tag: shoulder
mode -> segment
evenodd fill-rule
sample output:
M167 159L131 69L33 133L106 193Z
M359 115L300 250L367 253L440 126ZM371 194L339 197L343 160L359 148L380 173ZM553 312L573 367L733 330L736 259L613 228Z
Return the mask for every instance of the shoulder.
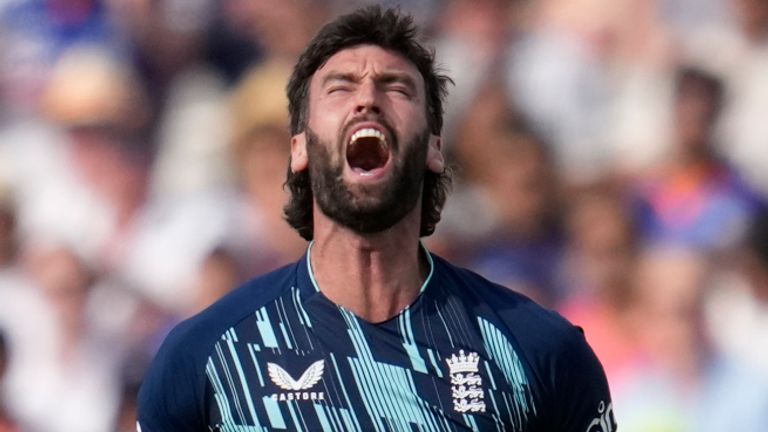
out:
M434 257L436 271L439 275L441 283L446 285L460 296L468 304L474 306L480 310L485 309L492 311L492 315L498 319L507 330L533 340L533 345L542 348L559 346L564 341L579 341L582 332L559 314L543 307L523 294L512 290L494 282L470 270L452 264L438 257Z
M296 264L292 264L252 280L233 291L200 313L182 322L172 329L162 344L145 376L139 395L139 419L142 426L148 430L198 430L204 417L202 404L205 388L205 369L208 358L216 343L228 329L234 327L261 307L279 296L295 282Z
M188 354L190 348L199 348L206 358L211 345L224 333L230 328L235 326L263 306L278 297L295 283L296 273L296 264L294 263L268 273L251 280L229 293L213 304L199 313L177 325L169 334L163 345L183 345Z
M542 404L544 421L555 430L585 430L594 419L603 415L610 416L605 410L610 404L610 395L602 366L585 339L582 330L558 314L539 305L527 297L490 281L471 271L450 264L438 258L435 261L442 283L459 296L474 314L496 327L498 333L511 343L527 369L538 399Z

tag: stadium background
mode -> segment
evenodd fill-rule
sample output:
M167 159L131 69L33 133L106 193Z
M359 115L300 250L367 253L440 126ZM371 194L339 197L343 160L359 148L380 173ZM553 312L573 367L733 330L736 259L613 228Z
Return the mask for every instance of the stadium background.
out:
M404 0L385 3L413 13L444 70L455 79L446 108L445 147L456 170L456 183L436 234L425 241L433 251L532 297L580 325L607 370L621 431L766 431L768 425L768 217L764 210L768 189L768 0ZM169 328L247 278L295 259L307 245L281 220L288 142L284 87L292 62L319 25L336 15L367 3L338 0L0 0L0 405L0 431L93 432L134 430L135 395L145 366Z

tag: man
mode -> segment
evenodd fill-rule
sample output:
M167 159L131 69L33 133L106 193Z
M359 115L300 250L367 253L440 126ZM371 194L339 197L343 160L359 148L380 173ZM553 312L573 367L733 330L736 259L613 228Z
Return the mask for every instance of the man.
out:
M601 366L576 328L525 298L429 254L419 243L419 237L432 233L444 201L447 178L441 150L442 104L447 78L436 73L432 57L416 40L411 18L373 7L342 17L324 27L301 55L288 86L292 136L288 183L293 196L285 211L288 222L312 243L300 261L252 281L172 331L161 348L140 391L139 429L147 431L261 430L342 431L615 431L610 398Z

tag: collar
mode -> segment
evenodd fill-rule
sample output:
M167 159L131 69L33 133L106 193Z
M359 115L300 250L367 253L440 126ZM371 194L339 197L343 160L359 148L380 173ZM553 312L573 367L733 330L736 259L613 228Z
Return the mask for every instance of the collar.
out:
M305 255L298 261L298 280L300 288L308 288L311 292L319 293L320 291L318 284L317 284L311 264L311 252L314 242L315 241L311 241L308 246ZM435 267L432 255L424 245L423 242L419 241L419 246L428 263L429 271L427 276L421 286L418 294L422 294L426 289L433 277Z

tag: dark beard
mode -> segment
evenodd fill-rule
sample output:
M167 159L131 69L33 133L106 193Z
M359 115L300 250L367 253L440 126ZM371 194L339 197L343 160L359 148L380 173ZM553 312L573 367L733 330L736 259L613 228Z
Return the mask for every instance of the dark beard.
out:
M308 127L306 131L310 178L313 195L321 211L332 220L356 232L366 234L380 232L393 226L414 209L420 198L423 187L429 131L427 130L402 148L404 152L398 160L392 160L394 164L390 179L384 184L373 187L360 186L355 195L343 181L344 157L338 165L333 165L328 148Z

